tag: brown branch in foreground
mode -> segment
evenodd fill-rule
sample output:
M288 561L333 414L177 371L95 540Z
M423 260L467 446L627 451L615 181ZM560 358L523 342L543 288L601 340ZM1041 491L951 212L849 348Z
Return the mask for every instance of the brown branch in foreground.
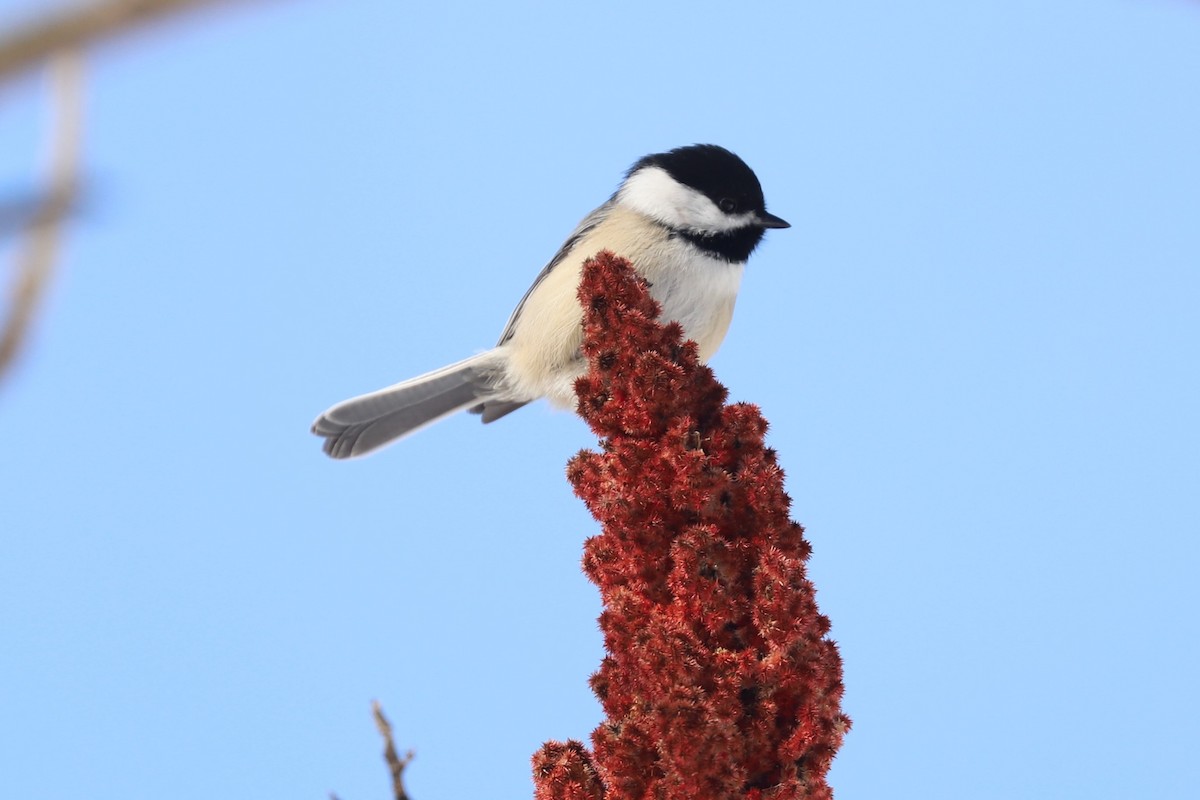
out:
M63 50L78 50L97 40L123 32L192 7L230 1L226 0L103 0L83 6L65 9L28 23L6 34L0 34L0 81L32 68Z
M61 223L71 207L78 189L82 132L83 63L79 55L72 53L59 56L52 64L52 90L54 102L54 114L45 200L36 210L29 222L23 248L19 248L15 258L15 270L9 312L0 329L0 379L4 378L19 352L51 276L59 242Z
M391 725L383 714L382 709L378 701L372 701L372 710L376 724L385 742L384 756L392 776L394 800L410 800L405 790L403 782L403 772L414 756L414 752L410 749L402 758L398 756L393 738Z

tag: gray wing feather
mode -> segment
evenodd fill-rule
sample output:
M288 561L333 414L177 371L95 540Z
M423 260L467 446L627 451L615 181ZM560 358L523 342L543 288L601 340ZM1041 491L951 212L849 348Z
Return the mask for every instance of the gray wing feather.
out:
M523 296L510 316L499 338L497 346L504 345L512 338L525 303L539 285L566 257L580 240L594 229L604 220L615 203L615 196L583 219L535 279ZM471 413L482 415L482 422L486 424L495 421L520 408L531 401L518 401L488 400L469 409Z
M512 313L498 341L498 345L504 344L512 337L521 312L527 300L536 288L555 267L560 264L577 243L603 221L616 201L611 199L596 209L583 219L559 249L555 255L539 274L521 299ZM489 422L499 416L488 419L485 413L484 423ZM507 409L503 414L516 409Z

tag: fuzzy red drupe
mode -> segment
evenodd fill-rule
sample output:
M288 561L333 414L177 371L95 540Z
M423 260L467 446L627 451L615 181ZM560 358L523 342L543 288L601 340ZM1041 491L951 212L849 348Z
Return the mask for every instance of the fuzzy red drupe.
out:
M843 691L841 659L804 568L811 549L800 525L790 519L782 472L764 440L767 423L753 404L725 404L727 393L676 324L658 324L659 309L628 262L606 251L586 264L579 294L585 312L583 349L590 371L576 383L580 412L601 440L600 452L582 451L568 465L568 478L603 530L586 542L583 563L588 577L599 587L604 605L600 623L608 653L591 681L607 717L593 733L590 753L580 742L548 743L533 758L537 800L726 800L779 800L832 798L825 775L850 723L839 707Z

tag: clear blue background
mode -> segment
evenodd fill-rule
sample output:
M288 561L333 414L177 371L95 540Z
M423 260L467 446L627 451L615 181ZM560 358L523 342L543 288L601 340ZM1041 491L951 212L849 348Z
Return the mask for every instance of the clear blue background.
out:
M601 716L585 680L601 659L597 594L578 569L582 540L597 529L563 479L565 460L594 440L575 417L536 405L485 429L465 415L353 464L326 460L307 426L329 404L490 347L518 297L577 220L606 197L640 154L712 140L740 152L761 176L772 211L790 220L752 259L730 337L712 364L735 398L761 404L814 550L810 571L845 657L846 709L856 722L830 776L840 798L1188 797L1200 781L1197 543L1200 517L1200 4L1175 0L1002 0L966 3L339 3L310 0L212 11L99 50L90 62L86 152L90 191L27 354L0 394L0 793L11 798L386 798L390 789L368 703L378 697L417 758L407 776L415 800L531 797L528 759L545 739L586 738ZM0 190L33 188L47 113L38 75L0 90ZM38 5L7 1L5 19Z

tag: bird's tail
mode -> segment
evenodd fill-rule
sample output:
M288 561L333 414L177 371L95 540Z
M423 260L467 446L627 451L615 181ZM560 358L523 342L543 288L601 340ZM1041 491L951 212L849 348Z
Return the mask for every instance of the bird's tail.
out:
M494 395L499 363L498 354L493 350L380 390L344 401L327 410L313 423L312 432L325 438L324 451L333 458L342 459L361 456L456 412L485 402Z

